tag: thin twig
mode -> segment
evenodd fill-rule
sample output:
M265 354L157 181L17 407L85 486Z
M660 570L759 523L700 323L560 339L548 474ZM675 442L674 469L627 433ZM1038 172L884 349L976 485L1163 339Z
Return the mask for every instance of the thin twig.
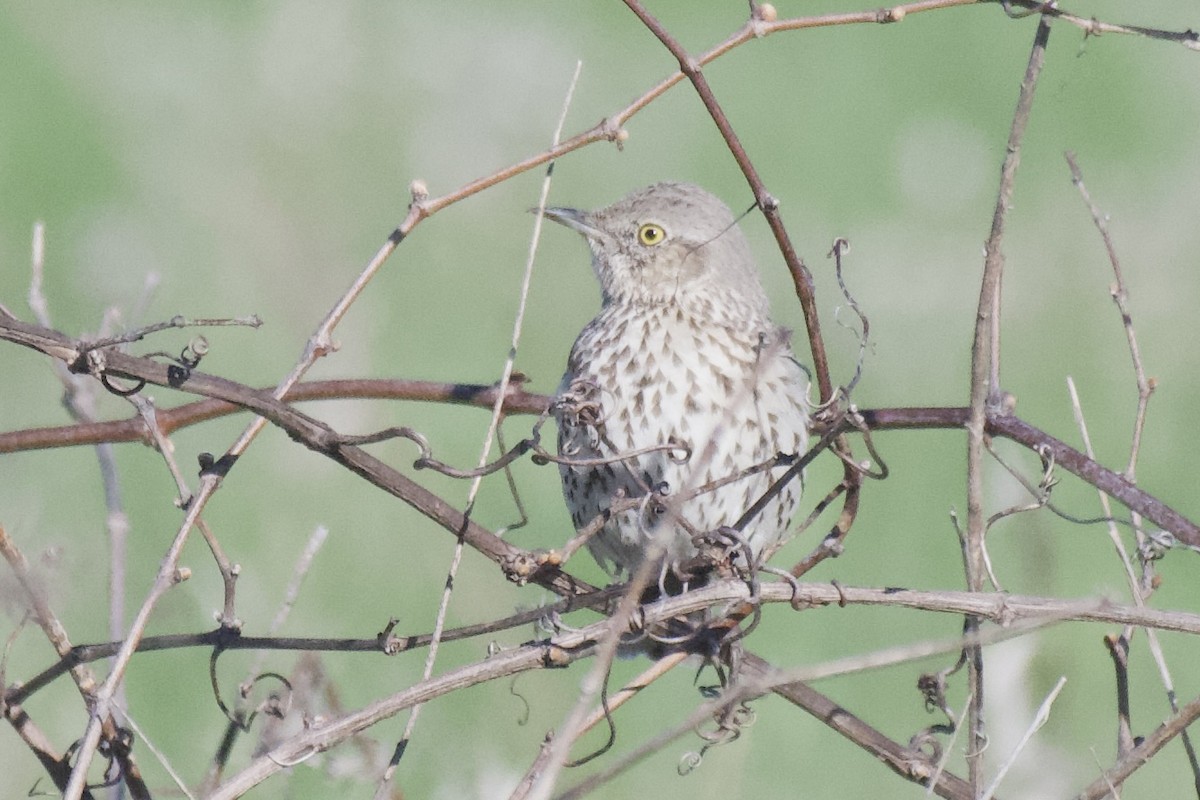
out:
M121 485L113 445L99 441L95 446L95 454L100 470L106 509L105 521L109 558L108 581L108 627L111 638L119 638L124 628L126 591L126 559L130 523L122 500ZM79 425L96 423L99 385L85 376L71 374L64 362L54 361L52 366L63 388L63 403L72 419ZM45 227L39 221L34 228L31 261L31 275L28 304L36 319L46 327L51 327L50 304L43 290L45 273ZM146 790L132 754L122 747L113 747L114 752L128 768L128 774L123 776L132 794L144 797ZM111 742L115 731L116 718L104 723L104 734ZM119 702L125 702L122 687L115 696ZM94 685L84 695L86 702L90 702L90 694L94 689Z
M550 188L554 162L550 162L543 180L533 227L529 249L520 287L518 305L514 320L509 352L504 363L490 422L481 447L477 468L481 469L488 463L490 451L503 416L503 400L512 377L521 337L544 212ZM433 635L427 653L422 676L422 681L428 681L434 668L454 583L466 544L461 536L456 542L435 620ZM378 784L374 800L383 800L388 796L399 759L411 738L424 705L419 703L412 707L406 725L387 769ZM580 75L583 62L577 62L563 101L561 112L552 136L552 147L558 144ZM474 477L468 491L464 519L470 519L483 478L481 474Z
M981 800L991 800L1003 779L1020 754L1032 737L1048 720L1051 707L1068 680L1062 675L1043 701L1030 724L1006 760L997 770L991 782L982 795Z
M1138 403L1135 419L1129 459L1125 474L1129 480L1134 481L1149 399L1156 387L1156 382L1146 375L1128 302L1128 294L1119 259L1107 225L1107 218L1094 203L1086 187L1074 153L1067 152L1065 156L1070 168L1072 179L1088 207L1094 223L1103 241L1114 275L1115 280L1110 293L1120 313L1130 352L1138 394Z
M681 722L661 732L610 765L604 770L556 797L556 800L575 800L644 758L660 750L719 712L777 689L805 685L813 681L890 666L961 649L961 639L916 643L799 668L785 670L773 669L763 663L759 669L745 670L741 681L726 688L719 697L699 706ZM1029 630L1007 630L971 638L976 647L1025 634ZM952 783L944 773L938 794L965 799L970 796L962 792L962 782ZM911 773L895 770L911 780L924 783L932 777L933 766L925 765ZM909 766L901 769L911 769L917 754L909 752L903 755Z
M1112 787L1121 785L1137 770L1152 761L1154 756L1174 738L1185 730L1200 717L1200 696L1189 702L1170 718L1145 737L1132 751L1120 758L1116 764L1077 795L1075 800L1099 800L1110 796Z
M526 391L514 377L503 396L496 385L462 384L402 379L364 379L322 380L299 383L282 398L290 403L318 400L363 399L401 400L472 406L492 410L499 395L503 397L505 415L542 414L551 400L550 396ZM147 442L152 436L143 416L136 415L129 419L20 430L0 433L0 454L33 450L96 444L102 442ZM180 429L247 410L245 406L232 402L209 398L166 409L156 408L155 415L158 431L167 436ZM266 395L272 389L259 387L253 391Z
M1073 153L1065 154L1073 180L1088 208L1094 224L1101 236L1115 278L1110 293L1120 313L1130 352L1138 395L1129 459L1123 476L1132 484L1136 482L1136 469L1149 400L1157 384L1146 375L1128 302L1128 294L1116 248L1108 229L1107 218L1093 201L1085 185L1080 167ZM1142 580L1136 579L1133 567L1115 526L1110 523L1109 531L1130 582L1131 595L1137 605L1143 605L1155 587L1153 565L1142 558ZM1178 701L1173 681L1161 644L1155 631L1147 630L1148 647L1157 667L1172 710L1178 714ZM1185 730L1182 734L1182 742L1188 757L1198 796L1200 796L1200 761L1189 733ZM1068 383L1077 422L1080 427L1088 456L1094 458L1074 383L1069 377ZM1146 540L1139 515L1135 510L1133 522L1135 534L1140 548ZM1125 659L1133 631L1126 630L1121 639ZM1101 490L1100 501L1105 514L1111 516L1108 496ZM1132 745L1123 738L1119 741L1119 754L1123 754ZM1119 718L1120 731L1129 727L1128 714L1123 720Z
M983 442L989 409L1002 407L998 372L999 354L999 297L1004 265L1002 246L1005 221L1011 202L1021 143L1028 121L1050 31L1050 19L1044 15L1039 22L1012 122L985 257L972 350L970 390L970 416L968 421L967 488L968 513L965 548L967 590L982 591L985 571L984 558L984 539L986 527L983 505ZM969 780L976 793L983 786L982 754L986 741L983 716L985 706L982 653L977 647L968 649L968 691L972 698L968 720L968 758ZM965 634L970 635L978 631L976 622L968 618Z

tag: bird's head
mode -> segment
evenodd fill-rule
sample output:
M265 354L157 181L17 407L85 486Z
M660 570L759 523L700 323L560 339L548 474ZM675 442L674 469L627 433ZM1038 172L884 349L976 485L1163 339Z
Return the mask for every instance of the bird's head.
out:
M767 303L748 244L727 205L705 190L692 184L665 182L634 191L607 208L591 211L558 207L545 209L546 216L582 234L589 244L605 304L659 305L676 304L693 311L733 306L752 313L766 314Z

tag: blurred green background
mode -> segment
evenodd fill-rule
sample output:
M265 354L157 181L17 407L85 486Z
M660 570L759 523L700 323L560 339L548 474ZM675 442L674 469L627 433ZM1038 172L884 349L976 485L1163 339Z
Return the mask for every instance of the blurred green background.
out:
M31 226L47 223L47 293L56 325L72 336L94 332L110 307L130 326L173 316L262 315L264 328L211 330L203 370L270 386L290 369L315 325L404 215L409 181L422 178L436 196L546 148L577 58L584 66L565 131L573 135L620 109L673 70L671 57L619 2L198 4L42 2L0 8L0 302L25 319ZM826 256L835 236L851 240L846 277L871 321L872 343L855 401L861 406L965 404L976 293L1008 126L1036 24L989 5L913 16L898 25L829 28L779 34L732 51L705 72L775 197L798 249L814 272L837 381L849 381L858 347ZM1138 471L1142 484L1195 520L1195 398L1200 389L1194 309L1200 293L1200 54L1176 45L1113 35L1087 39L1073 26L1056 24L1027 137L1006 238L1003 380L1024 419L1078 445L1064 378L1076 378L1100 459L1118 468L1126 462L1137 394L1122 327L1109 295L1112 272L1061 154L1074 150L1120 250L1147 372L1157 378ZM453 541L442 530L271 429L241 461L205 514L231 557L243 566L237 607L248 634L261 634L277 609L295 558L315 525L330 529L285 634L369 638L395 615L402 634L429 631ZM416 228L338 330L341 349L314 369L314 377L406 377L465 382L496 381L507 353L541 169L451 207ZM1093 779L1114 754L1113 677L1100 626L1070 624L990 650L990 763L1001 763L1060 674L1070 679L1050 719L1002 787L1004 797L1060 797ZM810 576L855 585L961 589L961 560L948 512L964 508L964 436L954 431L878 435L892 478L868 486L847 552ZM756 703L757 725L682 779L675 765L697 738L680 741L612 783L599 796L923 796L822 725L772 697ZM428 707L398 776L407 797L502 797L567 710L583 671L574 668L471 689ZM0 521L39 568L74 643L107 639L104 508L94 453L83 448L0 457ZM698 99L681 84L634 118L624 148L600 143L557 164L551 202L592 208L660 178L700 182L740 210L752 197ZM988 541L999 577L1008 591L1128 600L1120 566L1102 526L1076 526L1041 511L998 523ZM199 779L224 725L207 692L207 652L139 656L128 675L130 713L191 784ZM958 619L899 610L771 608L749 645L781 666L805 665L890 645L957 635ZM517 366L540 392L554 391L573 337L597 309L598 295L582 243L554 228L541 244ZM138 604L181 517L161 458L138 444L116 448L131 527L128 594ZM306 408L347 433L405 423L426 432L443 461L473 465L488 418L480 410L349 401ZM914 688L917 673L947 664L949 657L821 683L818 687L899 741L933 723ZM58 384L44 357L0 346L0 428L65 424ZM347 710L412 683L425 655L328 655L322 661ZM208 630L221 603L221 583L201 540L194 537L183 559L195 575L161 603L151 633ZM346 746L261 788L251 796L370 796L375 774ZM449 623L479 622L547 599L541 589L511 587L489 562L467 555ZM686 715L698 698L685 668L619 713L618 753ZM553 469L522 463L516 474L531 523L510 535L522 546L553 546L570 530ZM650 7L693 53L713 46L743 22L745 2L652 2ZM1069 9L1085 17L1181 30L1200 26L1193 3L1077 3ZM84 714L63 679L28 703L29 714L63 748L83 729ZM781 324L801 326L787 273L760 215L745 219ZM1169 713L1142 635L1137 636L1132 669L1135 732L1147 733ZM1124 787L1127 798L1179 796L1193 784L1177 742ZM1156 606L1200 611L1197 555L1175 550L1164 560ZM199 451L224 452L247 420L239 416L177 433L176 454L190 476ZM41 634L27 628L12 645L5 680L23 680L53 660ZM1200 693L1197 641L1163 637L1182 699ZM13 797L42 777L32 758L8 732L0 764ZM501 478L485 484L476 518L495 528L518 518ZM1054 501L1080 517L1099 516L1095 492L1066 475ZM988 511L1027 501L1018 485L992 464ZM777 3L782 17L859 9L855 3ZM446 647L439 670L483 657L485 641ZM22 616L20 594L4 570L5 637ZM233 653L220 662L229 698L252 656ZM461 507L468 486L422 474L419 479ZM826 462L810 471L810 496L823 495L839 471ZM780 565L806 554L831 517L782 552ZM369 731L385 755L404 725L399 718ZM192 334L173 331L133 350L178 350ZM152 786L166 787L166 773L144 749L137 753ZM391 443L374 450L406 469L413 448ZM605 580L585 555L571 566L587 580ZM1036 460L1001 442L1001 449L1032 474ZM128 405L105 397L104 417L128 417ZM295 656L276 654L267 668L288 673ZM528 432L528 418L506 424L510 442ZM143 312L137 311L149 275L158 283ZM163 407L189 399L155 388ZM621 662L614 681L644 666Z

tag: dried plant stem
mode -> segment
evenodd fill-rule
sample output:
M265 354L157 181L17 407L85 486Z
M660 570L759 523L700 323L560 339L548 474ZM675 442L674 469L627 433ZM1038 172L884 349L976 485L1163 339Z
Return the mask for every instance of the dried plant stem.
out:
M1061 676L1045 698L1027 729L1007 759L997 770L991 782L984 792L981 800L991 800L1007 772L1015 762L1032 737L1048 720L1051 707L1067 681L1066 676Z
M1005 220L1013 193L1021 143L1028 121L1050 31L1050 18L1044 15L1039 22L1011 126L992 223L991 233L987 241L972 351L969 415L967 423L967 525L964 554L968 590L978 592L984 589L986 520L983 505L984 437L989 408L997 409L1002 405L999 382L999 328L1000 290L1004 266L1002 246ZM967 757L970 783L975 794L984 785L982 755L986 742L984 723L985 706L982 651L977 647L967 647L968 691L972 699L968 716ZM965 633L968 637L978 633L978 620L968 616Z
M534 264L552 176L552 169L548 168L542 183L525 267L523 273L509 351L504 362L490 421L481 448L477 468L481 469L488 463L493 442L503 418L504 400L513 375L516 357L519 347L532 279ZM460 536L456 542L436 616L434 628L422 675L423 682L430 679L436 660L454 583L466 544ZM379 782L375 795L376 800L385 800L389 793L398 762L412 736L424 705L418 702L411 710L402 735L396 747L390 764ZM577 62L566 92L561 111L552 138L552 147L558 144L566 118L581 72L582 62ZM481 474L473 478L468 491L464 519L470 519L483 478Z
M1108 228L1107 219L1092 199L1074 153L1065 153L1072 178L1090 212L1094 224L1103 242L1115 279L1110 292L1119 311L1129 348L1138 396L1129 457L1124 476L1131 484L1136 482L1136 470L1149 400L1155 388L1155 382L1146 375L1128 301L1128 294L1119 258ZM1119 754L1123 755L1132 748L1131 722L1128 711L1127 660L1133 629L1127 627L1120 639L1109 644L1118 670L1118 704ZM1114 523L1109 522L1108 529L1130 583L1131 595L1137 605L1142 606L1153 589L1153 571L1143 562L1141 581L1135 575L1133 566ZM1148 647L1155 662L1172 711L1179 713L1178 701L1173 680L1157 632L1147 628ZM1076 418L1088 457L1094 459L1094 454L1074 382L1068 376L1068 385ZM1192 770L1197 791L1200 796L1200 758L1188 732L1183 730L1182 741ZM1139 546L1145 542L1140 515L1134 511L1134 528ZM1105 516L1112 517L1108 495L1101 490L1098 496Z
M1161 749L1200 717L1200 697L1196 697L1179 710L1179 711L1148 735L1132 750L1118 759L1117 763L1077 795L1075 800L1098 800L1112 796L1112 789L1121 785L1138 769L1150 762Z

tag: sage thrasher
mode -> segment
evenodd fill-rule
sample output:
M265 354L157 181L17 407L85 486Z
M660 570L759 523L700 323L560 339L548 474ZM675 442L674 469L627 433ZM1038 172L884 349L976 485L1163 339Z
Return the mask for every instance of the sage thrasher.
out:
M602 293L602 310L576 338L555 405L563 492L577 531L606 515L601 528L587 543L593 555L612 574L631 573L653 552L671 566L696 556L700 542L721 542L735 565L766 558L783 542L802 490L799 479L790 482L738 531L732 528L788 468L771 465L779 454L802 454L807 440L806 373L791 354L790 332L774 325L750 248L728 207L707 191L686 183L660 183L635 191L607 208L595 211L550 207L545 215L585 236ZM626 510L609 511L617 503Z

